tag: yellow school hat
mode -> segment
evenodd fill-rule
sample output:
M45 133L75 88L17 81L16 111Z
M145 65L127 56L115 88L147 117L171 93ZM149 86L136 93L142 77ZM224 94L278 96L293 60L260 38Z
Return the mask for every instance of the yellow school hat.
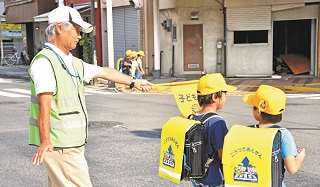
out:
M132 57L136 57L137 56L137 52L136 51L132 51L132 54L131 52Z
M221 91L233 91L237 89L237 87L231 86L226 84L226 82L222 75L219 73L214 73L212 74L207 74L203 76L199 79L197 90L198 95L202 96L203 95L207 95L215 93Z
M125 56L128 56L132 54L132 51L131 50L127 50L125 54L127 55Z
M139 49L138 54L141 56L145 56L144 51L140 50Z
M271 86L265 85L260 85L256 92L253 94L248 94L243 97L243 101L252 106L256 107L262 112L272 115L276 115L281 114L285 111L286 97L285 93L281 90L277 88Z

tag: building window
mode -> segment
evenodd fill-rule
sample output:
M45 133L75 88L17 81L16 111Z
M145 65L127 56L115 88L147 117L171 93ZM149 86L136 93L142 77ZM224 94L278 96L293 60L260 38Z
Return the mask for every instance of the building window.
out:
M234 44L247 44L264 43L268 43L268 30L259 30L257 31L234 31Z

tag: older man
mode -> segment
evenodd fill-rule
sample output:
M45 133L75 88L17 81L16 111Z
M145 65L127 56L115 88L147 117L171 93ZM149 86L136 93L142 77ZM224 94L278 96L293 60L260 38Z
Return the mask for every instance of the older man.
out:
M88 64L73 56L69 51L75 48L81 38L80 31L87 33L92 32L92 25L83 21L78 11L72 8L64 6L60 6L52 11L49 15L49 25L46 30L49 43L45 43L45 48L36 55L31 64L29 70L32 99L31 97L29 136L29 144L39 146L32 159L32 163L38 165L43 162L48 175L48 186L66 186L70 187L75 186L83 186L87 187L92 186L89 176L88 167L84 154L84 145L86 144L88 135L88 117L85 102L85 94L83 81L87 82L94 78L101 78L128 85L142 91L147 91L151 88L152 84L145 80L136 80L129 76L125 75L114 69L106 67L101 67Z

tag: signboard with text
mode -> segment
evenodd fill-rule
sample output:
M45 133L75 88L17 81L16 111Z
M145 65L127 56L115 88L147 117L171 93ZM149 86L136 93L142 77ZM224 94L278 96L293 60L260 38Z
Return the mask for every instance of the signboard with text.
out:
M2 22L1 25L2 33L2 37L5 38L22 38L22 24L9 24Z
M176 86L172 86L171 88L173 92L175 100L182 115L182 116L187 117L191 114L193 114L197 113L201 109L198 103L197 94L197 85L196 83L194 84L188 84Z

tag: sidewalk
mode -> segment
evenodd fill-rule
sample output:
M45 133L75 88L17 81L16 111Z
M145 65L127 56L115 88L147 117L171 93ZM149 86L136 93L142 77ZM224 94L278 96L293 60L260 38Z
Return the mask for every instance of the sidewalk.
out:
M3 65L5 66L0 66L0 78L9 78L20 79L29 80L28 71L28 66L16 65Z
M265 84L277 87L283 90L287 93L320 93L320 78L311 76L301 75L296 76L288 75L277 78L226 78L227 83L234 86L235 86L239 89L234 93L243 94L250 92L254 92L261 84ZM20 79L29 80L28 72L28 66L0 66L0 77ZM159 84L177 82L185 81L190 80L198 80L200 77L200 75L188 75L184 77L169 77L163 76L159 79L155 79L152 75L144 78L155 84ZM97 89L102 87L106 88L107 86L106 82L104 81L98 85L90 86L91 87L96 87ZM170 86L168 88L158 91L161 92L171 92Z

